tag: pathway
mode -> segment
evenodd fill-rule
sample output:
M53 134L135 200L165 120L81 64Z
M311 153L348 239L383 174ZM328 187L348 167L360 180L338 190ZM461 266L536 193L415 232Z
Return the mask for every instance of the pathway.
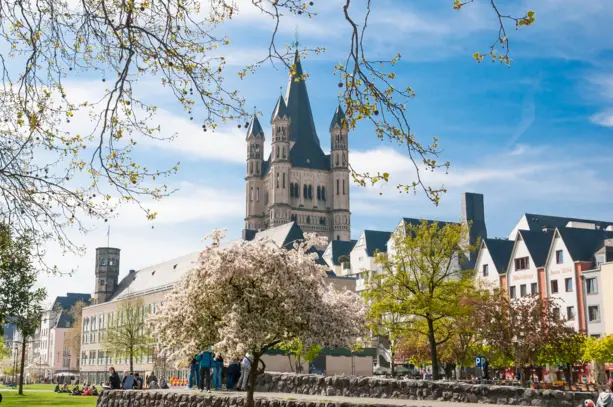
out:
M412 400L388 398L365 398L337 396L309 395L290 393L279 393L255 392L255 398L269 398L291 400L298 400L318 402L329 402L357 404L362 404L411 407L483 407L483 404L422 400ZM234 391L228 392L224 392L213 391L211 395L238 396L243 396L247 393ZM174 388L169 391L184 393L196 393L201 394L196 391L185 388ZM500 407L504 405L492 404L487 406Z

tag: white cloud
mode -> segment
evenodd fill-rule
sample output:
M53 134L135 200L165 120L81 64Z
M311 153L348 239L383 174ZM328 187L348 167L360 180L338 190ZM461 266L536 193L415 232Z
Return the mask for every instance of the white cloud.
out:
M606 127L613 127L613 111L605 111L607 112L602 112L595 114L590 117L590 121L595 124Z

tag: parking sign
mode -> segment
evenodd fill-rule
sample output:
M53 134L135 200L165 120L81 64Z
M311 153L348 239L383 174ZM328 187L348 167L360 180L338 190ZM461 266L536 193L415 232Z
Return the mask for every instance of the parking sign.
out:
M486 361L485 357L483 356L476 356L475 359L475 366L478 367L483 367Z

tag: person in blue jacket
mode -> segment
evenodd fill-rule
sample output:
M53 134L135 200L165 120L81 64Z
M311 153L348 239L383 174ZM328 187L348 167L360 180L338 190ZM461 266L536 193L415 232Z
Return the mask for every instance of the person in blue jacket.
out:
M206 388L207 392L211 393L210 386L210 371L213 364L213 355L209 347L208 349L199 353L196 357L196 359L199 363L200 375L199 387L201 392Z
M217 391L222 390L222 377L224 361L221 355L217 353L213 361L213 388Z
M189 382L188 386L190 389L195 388L193 387L199 388L199 364L196 358L197 355L192 358L190 365Z

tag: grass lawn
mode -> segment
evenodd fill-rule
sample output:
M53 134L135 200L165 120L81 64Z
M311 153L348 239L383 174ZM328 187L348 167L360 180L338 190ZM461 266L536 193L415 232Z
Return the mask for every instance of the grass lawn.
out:
M0 387L0 392L3 398L0 407L29 406L53 406L60 407L83 406L88 406L92 407L96 405L97 397L71 396L67 394L57 394L53 392L55 385L30 385L24 386L24 396L18 395L17 391L9 390L5 387Z

